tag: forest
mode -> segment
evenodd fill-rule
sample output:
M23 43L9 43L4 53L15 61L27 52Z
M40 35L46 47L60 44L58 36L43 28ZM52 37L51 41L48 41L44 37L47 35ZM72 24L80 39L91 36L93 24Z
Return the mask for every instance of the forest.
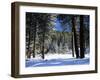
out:
M50 54L66 54L67 57L67 54L70 54L77 59L78 58L82 59L85 58L85 54L89 54L89 48L90 50L89 41L89 25L89 15L68 14L64 14L48 13L38 13L26 12L26 43L26 58L31 59L29 58L34 58L38 55L43 59L45 59L45 55Z

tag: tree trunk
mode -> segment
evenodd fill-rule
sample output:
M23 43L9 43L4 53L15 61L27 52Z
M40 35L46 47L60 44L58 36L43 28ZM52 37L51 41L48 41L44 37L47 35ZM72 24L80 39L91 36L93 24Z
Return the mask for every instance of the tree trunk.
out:
M76 27L76 20L74 15L72 18L72 28L74 33L74 37L75 47L76 58L79 58L79 54L78 45L78 39L77 41L78 37L77 39Z
M44 59L44 33L43 35L42 46L42 59Z
M62 32L63 38L63 46L65 46L65 36L64 31Z
M28 35L29 33L28 45L27 57L28 58L32 57L31 56L30 45L30 32L31 34L30 30L30 26L29 28L29 32Z
M33 42L34 40L33 45L33 59L35 56L35 45L36 35L36 31L34 31L34 37Z
M76 56L74 55L75 51L74 48L75 50L74 41L74 35L72 31L72 57Z
M37 24L35 22L34 31L33 36L34 34L33 42L34 40L33 45L33 58L35 58L35 46L36 38L37 28Z
M42 41L42 59L44 59L44 47L45 35L45 27L44 25L43 30Z
M84 54L85 49L85 45L84 32L84 22L83 17L85 16L81 15L80 16L80 58L84 58L85 56L85 52Z

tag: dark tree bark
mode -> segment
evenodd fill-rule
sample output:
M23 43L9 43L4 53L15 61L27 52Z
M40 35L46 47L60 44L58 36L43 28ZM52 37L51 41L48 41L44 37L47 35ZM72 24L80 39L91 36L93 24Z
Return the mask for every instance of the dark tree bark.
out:
M32 27L34 27L34 29L33 33L34 31L33 36L33 42L34 40L33 45L33 59L35 56L35 46L36 38L37 28L37 24L36 23L33 25L36 25Z
M63 46L65 46L65 36L64 31L62 32L63 38Z
M79 58L79 54L78 45L78 39L77 41L78 37L77 39L76 27L76 21L75 16L72 16L72 27L74 35L75 48L76 59L77 58Z
M31 24L30 23L31 15L26 14L26 41L29 42L25 45L27 45L26 50L27 50L26 53L27 58L30 58L31 57L30 46L30 35L31 31L30 33Z
M43 30L42 41L42 59L44 59L44 47L45 35L45 27L44 25Z
M84 19L83 21L84 17L83 15L80 15L80 58L84 58L85 56L85 52L84 54L85 49L85 45L84 32Z
M28 49L27 54L27 58L30 58L31 56L30 45L30 26L29 28L28 37L29 35L28 42L28 48L27 51Z
M74 54L74 46L75 48L74 43L74 35L72 30L72 57L76 56Z
M34 31L34 35L33 42L34 40L33 45L33 59L35 56L35 47L36 35L36 27Z

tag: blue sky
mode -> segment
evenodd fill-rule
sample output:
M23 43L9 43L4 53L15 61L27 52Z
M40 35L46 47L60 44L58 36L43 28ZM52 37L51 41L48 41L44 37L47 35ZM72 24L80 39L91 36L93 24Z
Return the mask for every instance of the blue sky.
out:
M54 25L54 30L58 31L62 31L63 30L62 27L61 22L60 24L59 20L54 21L56 22L55 27ZM66 25L67 29L66 30L67 32L71 31L70 26L68 25Z
M62 31L61 25L59 21L57 19L56 22L54 29L55 27L55 30L60 31Z

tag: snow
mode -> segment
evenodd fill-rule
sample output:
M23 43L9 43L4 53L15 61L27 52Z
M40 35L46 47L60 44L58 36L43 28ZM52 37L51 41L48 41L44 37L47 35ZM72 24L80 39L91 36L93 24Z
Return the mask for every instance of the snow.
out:
M45 60L58 59L58 58L61 59L72 58L72 55L70 53L72 52L65 54L55 53L51 53L45 54L45 59L43 60ZM31 59L26 59L29 60L42 60L41 55L42 54L37 54L34 59L31 55Z
M50 66L57 66L70 65L78 65L89 64L89 58L79 59L77 59L73 58L75 59L69 58L71 59L59 59L45 60L41 60L37 62L35 61L26 61L26 67L37 67Z
M45 55L45 59L42 59L40 55L38 55L34 58L28 59L26 59L26 67L37 67L50 66L56 66L69 65L78 65L89 64L89 59L90 61L89 56L89 54L87 54L86 53L85 58L82 59L73 57L72 56L71 54L60 54L56 53L58 54L47 54Z
M68 54L47 54L45 57L46 60L55 59L61 59L72 58L72 55Z

